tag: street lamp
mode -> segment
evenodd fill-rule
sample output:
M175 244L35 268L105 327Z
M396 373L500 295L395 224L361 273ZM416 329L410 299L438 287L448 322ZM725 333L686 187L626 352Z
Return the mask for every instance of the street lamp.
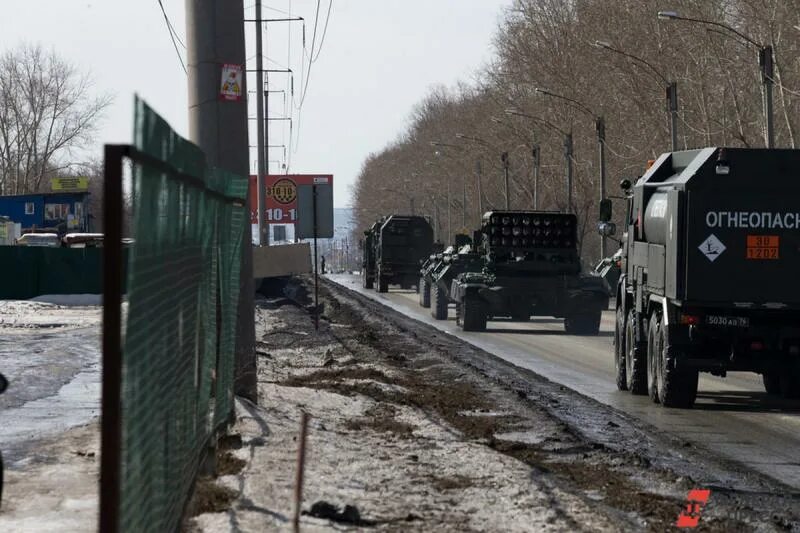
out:
M680 16L674 11L658 11L658 18L662 20L676 20L713 26L721 28L732 33L758 49L759 53L759 66L764 92L762 104L765 122L766 148L774 148L773 92L774 74L774 57L772 45L765 45L755 40L729 25L721 22Z
M501 160L503 164L504 172L504 184L505 206L505 210L510 210L509 170L509 160L507 151L501 154ZM477 143L491 148L496 149L491 143L481 138L473 136L468 136L461 133L456 133L455 136L460 139ZM480 162L477 163L476 168L480 179Z
M671 148L673 152L678 150L678 131L677 127L678 111L678 106L677 83L674 81L670 81L657 69L645 59L613 47L611 44L603 41L595 41L594 45L599 48L627 57L647 67L665 84L666 90L666 98L670 115L670 120Z
M562 100L594 119L595 123L599 153L599 178L600 198L601 206L606 197L606 168L605 145L605 124L604 117L599 116L584 104L577 100L540 88L535 88L535 93ZM600 235L600 254L601 258L606 257L606 235Z
M573 138L571 132L567 132L555 125L545 119L527 114L515 109L506 109L504 114L523 117L537 122L559 133L564 136L564 150L566 173L566 180L568 204L567 209L568 212L573 212Z

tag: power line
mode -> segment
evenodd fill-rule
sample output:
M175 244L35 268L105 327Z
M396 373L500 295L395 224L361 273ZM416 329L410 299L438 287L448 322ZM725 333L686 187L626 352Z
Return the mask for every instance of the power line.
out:
M163 4L161 0L157 0L160 7L165 20L168 31L174 48L184 72L188 75L188 71L186 67L183 59L178 48L178 45L176 41L177 36L166 12ZM185 49L185 45L181 41L181 43ZM177 40L180 41L179 37Z
M317 61L322 50L327 33L328 26L330 19L333 4L333 0L329 0L329 4L322 36L319 48L318 47L317 55L311 61L312 63ZM313 54L313 46L312 48L312 56Z

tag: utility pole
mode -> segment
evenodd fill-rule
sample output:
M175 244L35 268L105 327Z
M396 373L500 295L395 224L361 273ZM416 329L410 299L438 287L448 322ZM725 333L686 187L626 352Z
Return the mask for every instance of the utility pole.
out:
M510 210L509 182L509 156L508 152L503 152L501 155L501 160L503 165L504 173L504 180L505 202L505 209Z
M241 2L227 2L223 0L186 0L187 53L190 139L205 152L207 163L245 177L249 176L248 110L246 97L231 101L219 99L219 90L223 63L241 65L244 71L246 59L244 29L244 8ZM249 192L245 203L248 214L242 244L242 258L236 326L234 393L257 402L256 361L255 357L254 294L252 263L252 236L249 222L250 198ZM242 75L241 95L246 95L246 76Z
M677 83L673 81L668 83L666 87L667 95L668 109L670 116L671 147L673 152L678 151L678 128L677 124L678 116L678 102Z
M540 157L540 146L536 144L532 147L533 167L533 206L534 210L539 210L539 189Z
M600 193L600 202L604 201L606 197L606 166L605 143L605 122L603 117L598 117L596 120L596 128L599 151ZM601 259L606 257L606 235L600 235L600 255Z
M568 200L567 209L567 213L573 213L573 161L572 163L573 155L573 139L571 131L565 137L564 145L565 151L566 172L567 182L567 196Z
M482 222L483 212L482 184L482 162L479 156L475 163L475 168L477 184L478 206L479 213L478 220L478 227L480 227Z
M775 141L774 128L773 103L774 65L774 60L773 49L771 45L761 46L759 53L759 64L761 68L762 80L764 88L764 110L766 133L766 146L770 149L774 148Z
M466 229L466 225L467 199L467 181L466 174L464 174L462 180L463 178L463 183L462 206L462 229Z
M258 241L260 246L265 246L269 244L268 226L266 220L266 167L269 163L265 147L266 128L268 127L268 122L265 118L265 111L264 106L266 98L264 91L263 73L262 12L262 0L256 0L255 4L256 62L256 76L257 90L255 91L257 112L257 157L258 165L257 186L258 208L258 231L259 237Z

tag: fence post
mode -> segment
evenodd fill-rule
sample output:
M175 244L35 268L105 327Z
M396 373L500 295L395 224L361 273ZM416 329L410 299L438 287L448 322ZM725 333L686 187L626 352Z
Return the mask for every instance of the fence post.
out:
M126 146L106 145L104 151L104 199L103 208L105 231L103 258L102 390L101 411L101 458L99 530L105 533L116 533L119 529L121 465L121 369L122 348L121 343L122 257L123 206L122 177L122 160L128 151Z

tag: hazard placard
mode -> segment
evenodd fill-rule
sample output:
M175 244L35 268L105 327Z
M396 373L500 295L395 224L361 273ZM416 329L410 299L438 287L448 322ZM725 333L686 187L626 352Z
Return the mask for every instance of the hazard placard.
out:
M779 251L780 245L780 237L775 235L747 235L747 242L746 257L750 260L778 260L780 257Z

